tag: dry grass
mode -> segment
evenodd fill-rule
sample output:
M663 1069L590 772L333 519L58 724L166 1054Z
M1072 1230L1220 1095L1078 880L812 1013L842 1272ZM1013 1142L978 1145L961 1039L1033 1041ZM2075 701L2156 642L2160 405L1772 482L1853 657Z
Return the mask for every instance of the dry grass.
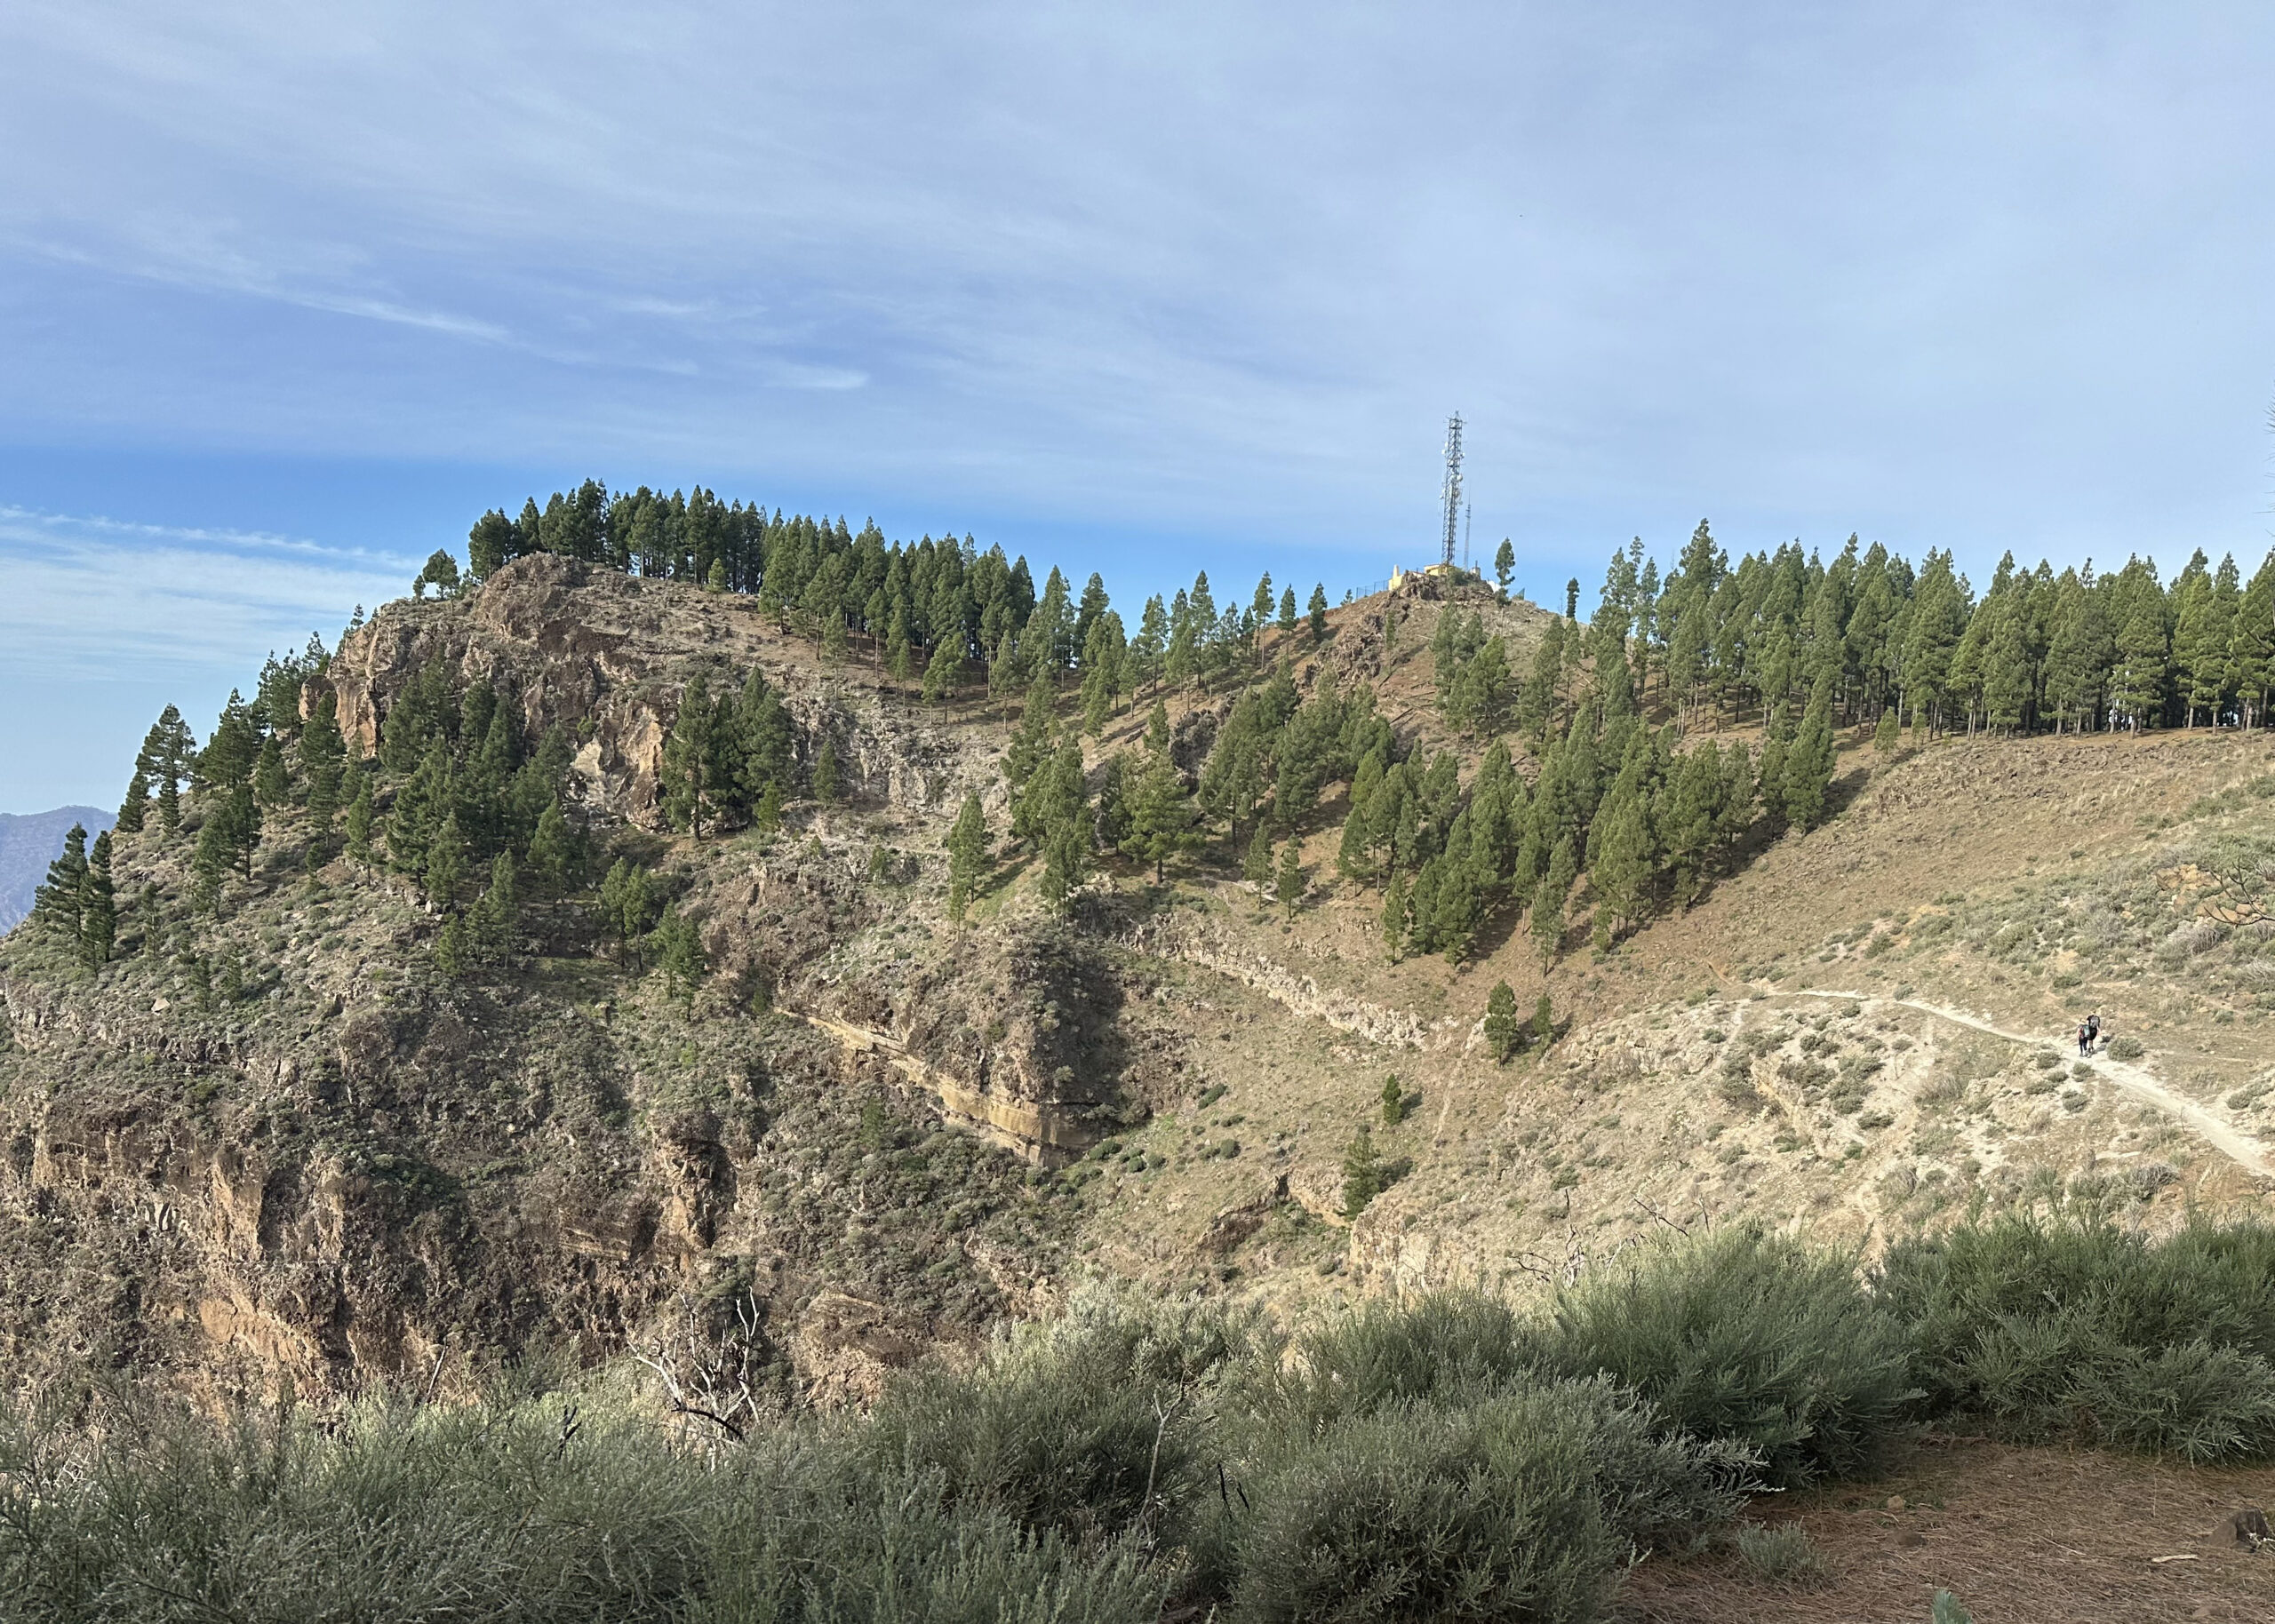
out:
M2239 1507L2275 1502L2275 1469L2200 1470L2125 1457L1965 1442L1919 1448L1900 1471L1870 1485L1850 1485L1795 1497L1763 1510L1803 1527L1831 1572L1824 1585L1801 1592L1766 1579L1734 1552L1648 1563L1633 1572L1616 1615L1622 1624L1926 1624L1936 1589L1952 1589L1980 1624L2135 1624L2149 1619L2262 1624L2275 1614L2275 1548L2255 1555L2239 1548L2223 1524ZM1902 1496L1904 1509L1888 1509L1890 1496Z

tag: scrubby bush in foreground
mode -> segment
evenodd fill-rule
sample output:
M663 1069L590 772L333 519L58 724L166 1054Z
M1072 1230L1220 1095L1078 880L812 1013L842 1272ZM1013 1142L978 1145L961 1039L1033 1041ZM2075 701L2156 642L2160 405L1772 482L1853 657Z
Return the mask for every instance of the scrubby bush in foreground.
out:
M2192 1225L2160 1243L2103 1222L2015 1214L1892 1248L1877 1294L1912 1328L1917 1371L1930 1413L1966 1413L2020 1439L2056 1437L2179 1455L2193 1461L2263 1456L2275 1449L2275 1229L2258 1222Z
M1025 1528L1094 1540L1174 1516L1194 1500L1217 1460L1209 1429L1210 1400L1230 1371L1250 1357L1258 1332L1249 1321L1208 1306L1149 1308L1100 1293L1079 1297L1066 1318L1046 1325L1027 1327L1001 1341L978 1371L967 1375L936 1367L914 1373L891 1389L871 1419L863 1448L881 1467L936 1472L956 1501L1002 1512Z
M1761 1452L1769 1480L1782 1487L1863 1470L1894 1435L1916 1394L1909 1372L1904 1328L1858 1283L1853 1258L1746 1228L1640 1249L1562 1294L1537 1335L1544 1365L1568 1374L1608 1373L1650 1400L1674 1423L1701 1437L1733 1438Z
M100 1401L67 1427L21 1405L0 1414L0 1617L34 1620L243 1620L246 1624L660 1623L1138 1624L1177 1603L1231 1621L1456 1620L1576 1624L1598 1619L1634 1555L1731 1524L1753 1488L1857 1472L1905 1428L1944 1416L2207 1461L2275 1452L2275 1229L2199 1226L2159 1245L2099 1223L2008 1218L1898 1246L1869 1282L1848 1255L1737 1229L1630 1252L1529 1317L1478 1294L1449 1294L1338 1315L1288 1344L1258 1320L1216 1307L1090 1292L1058 1320L1005 1334L971 1369L912 1372L868 1417L787 1416L741 1443L698 1449L589 1378L566 1397L538 1376L459 1410L378 1397L327 1418L266 1411L220 1423L132 1397Z
M1728 1516L1736 1495L1719 1497L1695 1453L1652 1445L1648 1416L1600 1388L1516 1390L1467 1405L1400 1405L1340 1421L1317 1437L1297 1440L1254 1482L1252 1511L1235 1537L1240 1561L1232 1614L1251 1624L1378 1620L1523 1620L1527 1624L1570 1624L1596 1618L1632 1548L1613 1505L1647 1507L1642 1520L1657 1522L1667 1494L1706 1516ZM1659 1481L1632 1485L1616 1481L1616 1467L1655 1466Z
M514 1624L830 1620L1136 1624L1159 1616L1164 1570L1124 1543L1079 1552L1066 1540L1030 1534L996 1510L957 1505L935 1473L875 1471L822 1429L796 1426L715 1459L674 1450L666 1434L619 1413L579 1408L556 1397L455 1410L373 1403L323 1429L309 1416L248 1416L220 1429L180 1413L114 1414L100 1446L77 1445L16 1414L0 1438L0 1612L11 1620L323 1624Z
M1316 1325L1300 1342L1297 1358L1270 1375L1258 1402L1285 1423L1307 1429L1404 1401L1454 1398L1509 1383L1532 1371L1534 1361L1524 1323L1507 1302L1472 1292L1443 1291L1404 1303L1367 1302Z

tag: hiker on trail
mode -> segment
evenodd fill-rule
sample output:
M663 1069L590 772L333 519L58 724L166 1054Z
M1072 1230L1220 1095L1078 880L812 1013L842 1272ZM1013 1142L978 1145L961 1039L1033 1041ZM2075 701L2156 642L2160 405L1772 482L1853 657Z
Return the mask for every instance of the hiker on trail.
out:
M2096 1013L2088 1015L2086 1024L2088 1036L2087 1048L2089 1055L2100 1039L2103 1022L2101 1016Z
M2094 1030L2089 1023L2081 1023L2077 1030L2077 1035L2079 1058L2089 1057L2093 1051Z

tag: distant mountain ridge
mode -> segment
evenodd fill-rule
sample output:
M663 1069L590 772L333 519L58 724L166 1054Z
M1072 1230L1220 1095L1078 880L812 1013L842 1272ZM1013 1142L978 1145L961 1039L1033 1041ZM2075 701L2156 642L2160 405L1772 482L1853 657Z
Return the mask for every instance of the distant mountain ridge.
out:
M44 881L49 865L61 851L66 836L74 824L83 824L91 835L113 827L115 815L86 806L68 806L46 812L26 815L0 814L0 934L4 934L28 915L37 887Z

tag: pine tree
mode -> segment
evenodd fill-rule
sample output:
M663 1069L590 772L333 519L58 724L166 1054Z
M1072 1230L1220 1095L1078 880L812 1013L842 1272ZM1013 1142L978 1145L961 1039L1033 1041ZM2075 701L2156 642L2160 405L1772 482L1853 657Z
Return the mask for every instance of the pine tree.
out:
M832 603L822 621L819 655L826 665L837 665L845 663L849 651L847 622L842 609Z
M428 744L414 771L396 792L388 821L387 834L389 864L397 871L416 875L423 873L428 848L444 816L456 805L456 784L448 743L438 735Z
M1578 871L1578 856L1573 838L1566 833L1554 845L1547 870L1535 893L1531 903L1531 932L1544 960L1553 960L1561 947L1566 924L1565 907Z
M1292 922L1297 904L1304 895L1305 885L1297 840L1290 838L1282 848L1276 872L1274 891L1289 921Z
M1213 608L1207 617L1194 611L1186 593L1179 591L1169 616L1170 629L1164 658L1164 675L1172 685L1181 684L1199 674L1201 635L1199 628L1213 618Z
M1385 890L1381 919L1381 928L1389 961L1393 965L1399 962L1406 944L1409 925L1407 893L1402 874L1393 872Z
M1020 724L1007 744L1002 768L1010 792L1011 832L1014 839L1038 844L1042 831L1039 811L1030 805L1030 789L1055 754L1054 692L1048 674L1042 674L1031 683Z
M132 778L116 819L116 828L122 832L137 833L144 828L149 805L149 785L146 774L138 768Z
M1308 603L1308 618L1311 640L1315 647L1324 640L1328 630L1329 601L1322 583L1316 584Z
M2112 708L2129 728L2138 730L2144 723L2152 727L2161 706L2166 677L2167 649L2160 609L2144 595L2124 622L2117 639L2116 661L2111 675L2110 702Z
M192 904L201 912L212 912L218 906L222 884L234 864L227 802L212 810L200 828L190 863Z
M753 825L762 833L772 833L781 827L786 794L781 781L778 779L769 782L753 811Z
M962 923L971 896L984 873L987 852L987 841L984 814L977 794L967 794L947 840L949 868L948 912L957 923Z
M667 911L652 935L656 967L665 976L669 995L685 1009L691 1010L695 994L709 967L696 925L675 909Z
M794 757L792 724L779 697L755 666L746 677L733 712L733 789L741 805L754 810L771 790L777 793L777 808L790 789Z
M1343 826L1337 860L1337 872L1346 880L1364 883L1375 877L1376 868L1371 856L1371 824L1366 801L1361 798L1354 788L1351 800L1351 808Z
M347 856L359 865L368 870L375 860L371 840L374 824L374 808L371 784L359 763L350 763L342 789L349 795L344 824Z
M229 793L218 814L208 820L220 822L225 832L228 851L246 880L251 879L251 858L261 835L263 824L260 812L249 784L243 784Z
M81 885L76 922L78 948L82 961L92 969L109 962L116 937L116 912L112 867L112 834L107 831L97 835L88 855L86 869Z
M251 785L256 802L265 812L273 812L286 805L290 796L290 785L281 745L273 733L264 740L259 750Z
M922 702L929 705L937 705L954 697L961 674L962 663L959 650L949 638L943 636L926 665L922 691Z
M2074 570L2065 571L2055 587L2043 681L2046 707L2059 728L2084 731L2095 728L2113 651L2098 594Z
M1954 574L1950 553L1928 552L1914 589L1902 660L1902 675L1907 703L1916 713L1928 716L1931 731L1940 724L1943 703L1949 695L1952 663L1966 627L1968 609L1965 590Z
M170 835L180 829L180 786L189 775L189 765L195 751L195 740L177 707L169 704L148 732L134 765L156 788L161 826Z
M2028 719L2031 703L2036 689L2036 673L2030 655L2026 625L2027 606L2016 601L2020 593L2010 590L1999 602L1985 645L1982 684L1985 727L2011 736L2021 729ZM1978 620L1992 608L1987 604L1978 613Z
M2215 726L2229 687L2230 648L2239 593L2233 560L2223 559L2217 577L2192 576L2180 595L2172 653L2182 681L2186 727L2193 728L2199 710Z
M1092 840L1085 820L1076 816L1055 820L1043 840L1044 869L1037 887L1045 902L1054 907L1064 907L1072 894L1088 878Z
M1734 847L1753 824L1759 800L1759 782L1752 760L1743 743L1731 745L1722 755L1723 786L1717 822L1721 844L1725 849Z
M1512 542L1505 537L1495 554L1494 566L1499 600L1505 604L1508 602L1515 561Z
M465 880L469 856L468 846L454 809L447 813L426 849L422 877L423 886L431 904L439 908L451 909Z
M170 705L158 722L153 724L148 731L133 762L134 776L143 780L147 792L157 790L165 782L164 736L168 716L179 721L179 712ZM161 804L162 825L171 833L174 825L164 824L164 808ZM178 818L179 804L177 800L172 803Z
M1099 785L1096 798L1094 825L1095 844L1099 850L1118 850L1131 828L1129 800L1130 768L1127 753L1118 750L1107 758L1099 775Z
M337 722L337 700L331 692L321 694L301 734L299 747L299 764L307 784L307 810L311 834L319 840L329 835L332 819L340 806L346 744Z
M987 697L999 705L1007 706L1010 698L1018 692L1022 675L1012 634L1007 631L1002 635L988 667Z
M1149 751L1128 792L1130 831L1120 844L1123 854L1153 866L1157 885L1164 880L1166 862L1199 846L1201 838L1193 827L1198 813L1179 774L1162 751Z
M456 980L467 975L472 967L474 956L469 923L465 916L453 914L445 919L435 943L434 955L437 971L446 978Z
M690 833L699 843L706 823L714 821L722 786L714 780L720 756L719 743L714 736L714 712L704 676L692 676L683 690L673 729L666 743L659 776L662 811L673 829Z
M1707 862L1720 842L1720 815L1724 789L1721 754L1711 742L1682 755L1659 793L1656 818L1672 873L1675 902L1687 908L1699 895Z
M603 925L617 940L625 957L637 968L639 945L646 935L651 916L651 892L645 872L627 859L619 858L606 873L600 888L599 901Z
M2266 726L2271 690L2275 690L2275 550L2271 550L2239 596L2231 632L2227 682L2239 697L2244 727Z
M1428 857L1414 873L1407 904L1408 945L1418 954L1436 951L1443 944L1440 935L1439 904L1447 866L1441 851Z
M1169 618L1160 593L1155 593L1147 600L1142 615L1138 633L1130 645L1130 652L1136 663L1136 675L1149 688L1159 678L1169 633Z
M1562 621L1552 621L1536 652L1532 672L1520 691L1517 705L1517 725L1537 739L1547 736L1555 723L1559 685L1561 679L1565 638Z
M1467 735L1490 736L1499 732L1505 723L1513 688L1502 639L1498 635L1489 638L1460 666L1443 705L1448 723Z
M64 935L76 939L79 927L80 908L88 866L86 830L76 823L67 832L62 851L50 863L45 881L36 889L29 918Z
M467 915L466 939L472 958L482 963L501 963L509 954L518 908L518 887L515 865L511 852L500 851L492 861L489 886Z
M1383 1171L1375 1151L1369 1129L1362 1123L1346 1150L1344 1161L1343 1212L1345 1218L1355 1221L1383 1189Z
M426 586L432 585L437 588L437 596L447 598L456 596L461 585L459 570L454 559L446 550L437 549L430 556L413 583L413 596L423 600Z
M180 816L178 781L172 776L160 778L156 799L162 827L168 835L178 832L180 824Z
M1546 1042L1555 1035L1551 999L1547 991L1544 990L1537 999L1531 1023L1532 1033L1537 1041Z
M1805 832L1822 824L1828 814L1834 757L1831 717L1832 678L1819 679L1784 763L1784 804L1790 826Z
M1242 870L1242 880L1261 895L1265 893L1272 880L1272 845L1268 826L1259 819L1249 846Z
M1080 689L1083 715L1083 728L1091 737L1100 737L1111 716L1114 690L1114 670L1110 659L1103 658L1095 663L1086 662Z
M1291 585L1284 588L1280 598L1276 624L1283 641L1293 635L1297 621L1297 602Z
M258 760L260 742L242 697L234 689L206 747L197 756L193 778L197 784L228 792L249 783Z
M552 795L539 818L527 849L529 865L545 885L557 891L565 884L574 856L573 843L559 794Z
M1513 990L1505 979L1497 983L1489 993L1483 1030L1485 1039L1497 1063L1505 1064L1518 1050L1523 1040L1524 1028Z
M1080 738L1070 729L1047 766L1037 774L1028 796L1046 864L1039 886L1045 901L1060 907L1088 876L1094 840L1094 822L1089 802Z
M1896 707L1890 705L1883 708L1874 731L1873 748L1875 754L1883 760L1892 760L1900 744L1900 732Z
M1595 937L1598 946L1608 946L1615 937L1640 919L1655 864L1655 855L1643 796L1632 789L1608 798L1591 835L1590 883L1598 898Z
M1483 905L1489 878L1481 874L1476 859L1474 826L1465 810L1449 832L1447 848L1434 862L1439 870L1431 906L1433 947L1443 953L1449 965L1459 965L1472 950L1483 919Z
M1144 747L1148 753L1166 757L1170 747L1170 727L1165 702L1157 698L1148 715Z
M1789 714L1781 708L1765 731L1760 763L1759 791L1767 820L1773 828L1781 826L1786 816L1786 769L1794 728Z

